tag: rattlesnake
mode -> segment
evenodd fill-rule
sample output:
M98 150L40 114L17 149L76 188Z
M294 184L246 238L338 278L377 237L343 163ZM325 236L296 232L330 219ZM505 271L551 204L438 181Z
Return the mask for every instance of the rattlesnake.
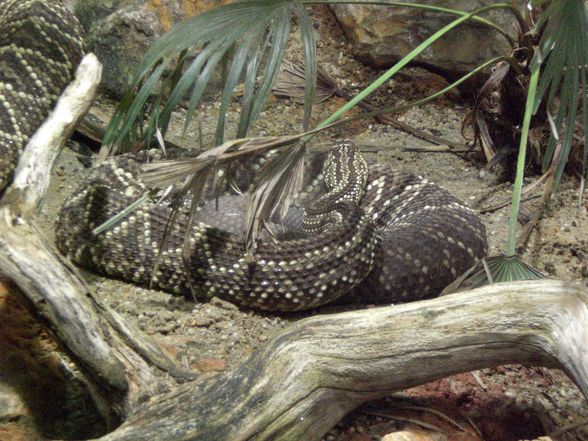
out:
M74 71L83 53L82 31L76 19L57 1L25 0L0 0L0 192L8 184L21 152L30 137L44 120L64 88L71 79Z
M218 296L237 303L267 310L299 310L319 306L354 292L363 301L393 302L415 300L432 296L486 252L485 228L475 213L446 191L425 179L379 166L365 167L359 151L350 142L342 142L334 148L320 179L314 185L324 189L319 203L306 203L306 221L312 215L336 217L306 236L276 242L270 239L259 241L253 261L246 259L244 243L240 236L223 228L222 222L214 227L200 220L189 232L190 256L182 259L182 247L187 226L186 216L179 217L163 250L158 249L171 209L149 201L111 230L97 236L90 233L93 228L136 200L146 190L140 180L141 166L131 158L125 157L104 163L94 168L62 208L56 228L57 247L76 263L108 276L143 284L149 284L178 293L195 293L204 297ZM0 67L13 69L16 74L0 76L0 103L4 108L0 121L0 154L8 159L0 162L0 178L6 183L19 153L34 128L24 111L10 113L5 109L30 107L27 94L11 93L20 82L59 80L59 87L38 87L37 93L44 104L52 103L64 84L63 68L69 75L81 51L79 32L66 11L56 2L0 0L0 48ZM11 11L21 8L22 15L45 26L34 36L11 31L18 16ZM14 52L29 54L28 45L43 47L47 53L45 61L28 66ZM46 116L47 105L30 108L36 124ZM67 63L48 61L67 53ZM159 264L156 272L152 269L159 254ZM62 45L55 49L48 41ZM48 5L40 9L32 4ZM36 79L22 80L34 74ZM9 22L12 28L5 27L4 22Z

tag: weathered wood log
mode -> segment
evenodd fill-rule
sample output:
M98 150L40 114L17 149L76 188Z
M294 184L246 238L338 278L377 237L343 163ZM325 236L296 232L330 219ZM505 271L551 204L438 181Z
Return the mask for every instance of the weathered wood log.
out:
M149 403L118 429L102 439L112 441L145 439L252 440L317 440L347 413L365 401L380 398L400 390L460 372L507 363L525 363L562 368L587 397L588 391L588 293L582 286L551 280L494 285L422 302L310 318L297 322L271 341L234 372L182 386L177 392Z

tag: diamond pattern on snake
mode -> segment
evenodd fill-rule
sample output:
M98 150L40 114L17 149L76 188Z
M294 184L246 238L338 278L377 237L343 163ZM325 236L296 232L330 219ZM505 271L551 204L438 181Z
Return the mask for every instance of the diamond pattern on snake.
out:
M288 229L278 241L262 237L256 249L254 262L246 258L245 246L238 227L226 225L225 220L243 218L244 198L226 197L221 200L222 215L205 206L199 221L188 232L188 218L181 214L174 225L164 249L159 249L171 209L149 200L123 221L104 233L95 236L91 230L133 202L147 190L140 179L142 165L131 157L123 157L103 163L92 169L62 207L56 227L57 247L76 264L106 276L186 295L194 294L203 299L216 296L238 304L264 310L292 311L312 308L341 299L362 302L392 303L417 300L433 296L487 252L485 229L476 213L445 190L423 178L377 165L368 165L357 148L347 140L333 145L314 184L287 216ZM0 182L4 187L8 183L23 146L47 114L59 93L67 83L82 52L80 28L57 0L0 0ZM181 257L185 234L189 235L190 253L187 259ZM22 32L26 22L38 32ZM159 254L157 272L152 271Z

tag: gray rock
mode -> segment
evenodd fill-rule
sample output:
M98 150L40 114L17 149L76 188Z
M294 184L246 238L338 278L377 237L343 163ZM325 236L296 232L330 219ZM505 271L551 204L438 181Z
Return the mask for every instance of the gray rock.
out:
M144 4L135 4L123 6L108 15L104 15L107 11L100 9L98 4L96 9L91 9L89 3L85 10L85 15L81 16L87 30L86 40L88 50L94 52L103 65L101 92L119 99L131 84L134 73L143 56L155 40L163 34L164 30L159 20L157 12L149 8Z
M351 44L354 55L364 63L380 68L391 66L435 32L457 17L413 8L385 6L351 5L333 5L331 7ZM510 46L505 38L497 32L480 24L469 21L451 31L435 43L416 59L417 63L433 70L445 72L451 75L462 75L490 58L510 53ZM459 1L431 0L421 0L416 3L424 3L469 11L494 2L490 0ZM517 31L516 22L512 14L504 10L495 10L483 15L493 20L515 38Z
M0 382L0 423L10 421L14 421L20 418L24 418L28 417L30 413L24 401L18 392L8 384L4 382Z
M184 0L66 0L67 4L75 13L86 31L87 50L95 53L103 65L103 74L100 92L120 99L130 85L136 68L144 55L154 42L177 23L189 17L226 2L226 0L213 0L205 2L188 2Z
M119 8L123 0L66 0L65 3L75 14L85 30L89 31L92 25L101 19L111 14Z

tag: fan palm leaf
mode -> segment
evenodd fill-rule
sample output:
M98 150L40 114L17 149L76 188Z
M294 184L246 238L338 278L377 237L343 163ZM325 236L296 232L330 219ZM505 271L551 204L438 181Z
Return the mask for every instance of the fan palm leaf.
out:
M217 67L224 61L228 67L220 102L220 109L215 138L215 145L221 144L224 139L226 111L236 87L242 81L244 85L243 105L235 138L244 137L253 121L258 118L281 65L290 33L292 14L296 15L300 24L303 46L310 72L316 72L315 43L309 16L299 2L283 0L258 0L234 3L204 13L190 19L173 29L156 42L146 55L137 69L134 83L117 108L107 131L104 142L115 150L122 145L134 145L139 138L150 139L158 128L165 136L172 111L185 100L189 102L184 127L187 128ZM309 120L310 110L316 88L316 74L308 77L305 104L305 121ZM141 133L143 112L154 91L157 93L145 133ZM165 96L165 88L156 88L163 80L165 72L170 70L175 61L176 65L171 76L169 96ZM261 80L257 81L262 59L266 59ZM198 51L189 62L189 52Z
M316 89L316 58L313 28L304 4L323 3L355 3L349 1L294 0L250 0L232 3L204 13L179 24L157 41L147 53L137 69L134 82L118 107L105 135L104 142L113 151L149 141L158 129L165 135L172 111L183 102L188 101L185 123L185 128L189 125L216 68L221 64L228 67L221 99L214 144L219 146L224 140L226 111L238 82L244 84L243 102L235 138L245 137L251 125L258 118L282 63L287 41L291 30L291 19L294 14L298 19L306 67L303 128L307 130ZM497 31L514 44L508 34L491 21L468 12L424 4L381 0L368 3L373 4L420 8L458 16L481 23ZM507 8L516 11L509 3L498 3L485 9ZM151 106L147 124L142 126L148 102ZM165 73L171 70L172 74L167 77Z

